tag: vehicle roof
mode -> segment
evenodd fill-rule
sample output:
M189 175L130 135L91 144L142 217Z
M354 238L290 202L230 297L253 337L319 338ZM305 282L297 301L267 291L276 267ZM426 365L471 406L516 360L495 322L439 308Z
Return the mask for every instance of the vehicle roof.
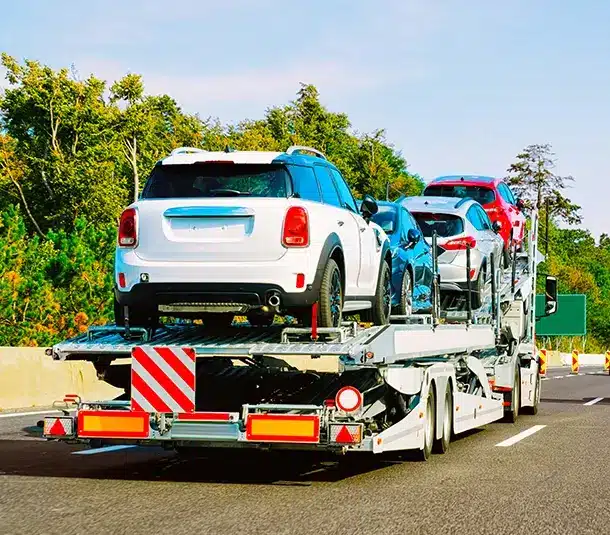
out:
M467 197L463 198L434 196L416 196L412 197L405 197L399 202L411 212L431 212L451 214L461 215L465 214L472 204L479 204L474 199Z
M457 184L470 185L496 185L500 182L503 182L501 178L479 175L465 175L453 175L441 176L434 179L429 183L428 183L426 187L430 185L443 183L444 184L453 185Z
M192 149L188 148L181 152L179 148L158 162L162 165L188 165L197 163L214 162L231 162L237 164L261 164L284 163L291 163L299 165L310 165L313 163L319 163L334 166L331 162L320 157L301 153L296 153L288 154L287 152L271 151L207 151L199 149Z

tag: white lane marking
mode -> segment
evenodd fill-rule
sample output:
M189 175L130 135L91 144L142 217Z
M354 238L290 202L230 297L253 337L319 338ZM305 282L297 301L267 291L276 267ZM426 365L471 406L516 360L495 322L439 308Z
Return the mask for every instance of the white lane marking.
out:
M495 445L501 447L506 447L511 446L517 443L522 440L546 427L546 425L536 425L516 435Z
M115 446L111 446L99 448L89 449L72 452L72 454L86 455L90 455L102 453L106 453L126 449L130 449L138 447L134 445L117 445Z
M565 377L566 376L561 375L559 376L553 377L556 379L561 379Z
M603 400L605 398L601 397L599 397L584 403L584 406L591 406Z
M49 411L37 411L31 412L9 413L0 413L0 418L23 417L27 416L44 415L49 415L58 414L62 411L55 411L51 410Z

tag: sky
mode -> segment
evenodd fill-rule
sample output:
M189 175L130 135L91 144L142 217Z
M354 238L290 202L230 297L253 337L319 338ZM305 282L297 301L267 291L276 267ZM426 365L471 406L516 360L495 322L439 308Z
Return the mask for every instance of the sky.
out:
M310 0L304 3L291 0L183 0L176 3L156 0L67 1L24 0L4 5L0 49L21 60L28 58L57 68L73 66L82 78L92 73L111 82L129 72L143 75L147 94L171 94L185 111L230 122L263 117L266 107L285 104L295 98L300 82L316 84L323 104L333 111L348 113L353 129L363 133L383 127L389 140L405 157L411 170L426 181L443 174L478 174L503 176L516 155L529 144L551 143L557 159L556 173L576 177L567 195L583 208L584 225L596 235L610 232L610 223L606 214L610 185L607 172L610 153L610 2L599 0L511 0L507 2L483 0Z

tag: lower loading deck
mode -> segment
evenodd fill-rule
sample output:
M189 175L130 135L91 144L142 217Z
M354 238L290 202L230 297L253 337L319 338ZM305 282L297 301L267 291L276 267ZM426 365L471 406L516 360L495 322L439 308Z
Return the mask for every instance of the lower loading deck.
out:
M134 409L130 392L126 393L124 400L104 402L83 402L76 400L77 415L46 418L45 433L46 438L97 445L132 444L180 449L196 447L322 450L338 453L352 451L379 453L388 451L413 450L424 453L429 441L441 441L450 430L457 434L501 419L505 411L505 394L494 392L480 358L463 357L450 360L438 358L420 359L398 365L352 369L342 373L314 372L229 365L230 359L197 359L193 410L164 412ZM534 400L537 368L531 360L520 372L522 405L530 405ZM360 407L354 411L344 411L340 406L337 395L346 386L354 388L362 395Z

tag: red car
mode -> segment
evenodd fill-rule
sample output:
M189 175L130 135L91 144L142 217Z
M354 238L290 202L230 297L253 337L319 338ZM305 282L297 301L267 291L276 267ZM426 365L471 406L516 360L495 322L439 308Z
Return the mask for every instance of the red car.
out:
M501 179L492 177L468 175L455 175L438 177L430 182L424 190L423 196L470 197L477 201L483 206L491 221L499 223L501 227L499 233L504 241L504 253L505 267L510 263L511 244L516 245L517 250L521 250L524 238L526 218L523 213L523 204L520 199L516 199L508 185Z

